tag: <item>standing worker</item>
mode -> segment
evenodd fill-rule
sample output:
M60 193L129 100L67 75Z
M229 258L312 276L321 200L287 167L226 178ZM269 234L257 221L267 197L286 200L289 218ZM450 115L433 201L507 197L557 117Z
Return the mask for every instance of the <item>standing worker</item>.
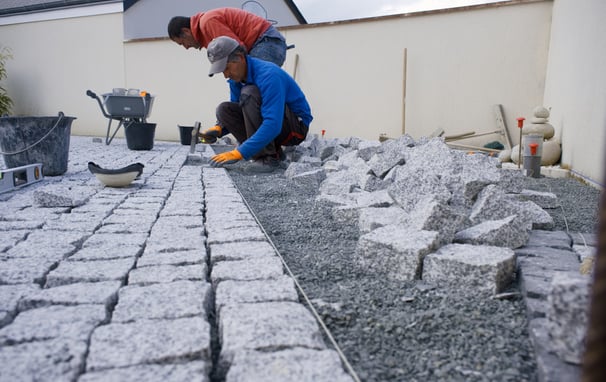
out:
M168 34L171 40L187 49L192 48L198 49L207 48L210 42L218 36L229 36L245 47L249 55L282 66L285 60L287 47L284 37L269 21L252 13L236 8L217 8L206 12L202 12L190 17L176 16L169 21L168 28Z
M231 133L240 143L236 149L211 157L211 166L223 166L244 160L253 160L244 164L241 169L246 172L271 172L279 166L283 155L281 146L299 145L306 137L312 120L311 110L305 96L296 82L289 74L274 64L247 55L245 47L231 37L222 36L212 40L208 47L207 55L211 64L209 76L222 72L230 86L230 102L223 102L217 108L216 115L218 124L205 132L205 136L212 135L216 138Z

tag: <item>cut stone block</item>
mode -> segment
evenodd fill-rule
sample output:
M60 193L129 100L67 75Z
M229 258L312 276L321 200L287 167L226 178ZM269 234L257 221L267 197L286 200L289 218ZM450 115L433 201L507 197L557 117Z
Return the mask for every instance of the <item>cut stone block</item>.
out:
M177 266L184 265L189 265L206 263L206 248L199 248L201 249L172 252L155 252L146 250L143 256L140 257L137 262L137 267L140 268L148 266L163 265L173 265Z
M291 181L295 182L298 184L305 185L311 187L317 188L326 178L326 174L325 170L320 168L321 169L315 169L295 175L290 177Z
M129 274L129 284L140 284L163 283L171 282L180 280L201 281L205 281L207 271L206 264L195 264L191 265L180 265L182 266L166 265L149 266L133 269Z
M528 247L543 247L567 250L570 250L572 243L570 236L566 232L562 231L533 230L532 230L530 234L528 242L526 245Z
M485 221L472 227L466 229L455 234L454 241L458 243L462 243L478 245L485 245L502 247L517 248L525 245L528 240L529 232L525 223L518 220L516 214L503 219L490 221Z
M448 203L451 198L451 194L447 187L443 184L438 174L430 172L422 168L410 168L405 165L397 168L394 177L394 181L387 189L390 195L398 205L408 212L412 211L417 205L424 200L434 200L442 205Z
M321 194L335 195L351 193L358 185L356 176L345 171L338 171L336 172L328 173L326 178L320 185L319 189Z
M216 286L218 282L225 280L239 280L244 281L268 279L276 279L284 274L282 262L278 256L264 256L262 257L257 257L244 260L217 262L213 267L211 273L211 282Z
M388 225L398 225L403 224L406 220L406 213L400 207L394 206L384 208L372 207L368 208L364 208L359 211L358 227L361 234L366 234L380 227Z
M466 226L468 222L466 215L449 205L441 202L431 197L427 197L422 199L415 205L407 216L404 225L417 230L432 231L437 231L439 234L439 240L442 245L451 243L455 236L456 232Z
M95 193L95 190L89 187L83 186L63 186L52 184L38 189L34 191L34 202L37 206L44 207L76 207L85 204L88 199Z
M176 362L194 359L210 360L210 324L200 317L191 317L171 320L144 320L128 323L114 323L98 327L93 333L90 343L90 347L85 370L90 371L118 368L143 364L171 362Z
M120 288L117 304L112 317L112 322L125 322L144 319L162 319L177 318L197 315L206 316L206 308L209 304L210 286L207 282L175 281L176 282L154 284L146 286L130 285Z
M104 305L108 311L114 305L117 300L117 294L121 285L121 281L108 281L104 282L84 283L77 283L49 288L40 289L34 293L29 294L22 299L19 304L19 310L24 310L52 305L99 304Z
M87 247L81 249L67 259L71 261L109 260L123 258L136 258L141 253L142 249L140 246L132 245L126 245L115 248L115 250L108 250L103 248Z
M30 295L37 293L40 289L39 285L35 284L19 284L15 285L0 285L0 310L8 313L15 314L19 303L25 299ZM4 325L3 321L0 318L0 328Z
M86 341L95 327L108 319L108 313L103 305L81 305L77 306L52 306L29 310L18 314L10 325L0 329L0 346L12 345L27 342L47 340L57 338Z
M291 162L286 170L285 169L284 176L289 179L290 179L304 173L317 169L317 167L309 163L292 162L292 164Z
M395 140L385 140L367 162L373 173L377 176L383 178L390 170L396 166L404 164L406 161L406 156L409 150L409 146L414 144L414 139L407 135L405 135Z
M302 381L325 382L352 382L353 378L346 373L341 366L341 362L336 352L332 350L317 350L298 347L274 352L243 351L236 353L232 364L226 377L226 382L247 381Z
M57 261L58 260L42 258L33 257L29 258L18 258L0 259L0 284L20 284L31 283L42 284L46 276L51 268L56 265Z
M212 245L213 244L249 241L264 241L267 239L263 231L258 226L242 226L226 229L219 231L213 231L213 234L208 236L208 243ZM211 224L209 221L209 227Z
M552 350L564 361L575 364L581 364L585 346L585 341L589 318L589 313L591 285L591 278L587 276L565 272L556 272L552 280L552 287L548 297L548 310L546 315L548 331L551 342Z
M149 382L181 382L186 381L209 382L208 375L210 371L210 363L205 361L193 361L182 364L175 364L159 365L155 364L147 365L133 366L124 368L110 369L102 371L85 373L78 378L78 382L106 382L110 381L131 382L138 382L142 381Z
M477 224L487 220L495 220L504 218L513 215L517 215L523 219L535 229L551 229L554 225L553 218L545 211L536 204L529 201L521 202L504 194L496 185L489 185L482 190L478 196L476 203L473 206L469 216L472 223Z
M543 192L531 190L524 189L517 196L520 200L525 201L531 201L538 205L542 208L552 209L558 207L558 203L557 196L550 192Z
M0 365L10 365L10 367L2 367L1 381L75 381L84 365L85 357L87 350L87 341L81 341L60 338L44 341L39 341L10 346L0 346Z
M215 244L210 245L211 261L213 265L217 262L224 261L243 260L258 257L272 257L276 256L275 249L266 241L249 241L247 242L239 242Z
M273 280L268 280L238 281L228 280L220 282L217 286L215 294L215 309L219 315L223 306L239 303L270 302L271 301L298 301L298 296L293 279L287 276L282 276Z
M489 290L495 293L501 292L507 288L515 278L516 266L516 257L514 251L508 248L489 246L477 246L465 244L451 244L440 248L437 252L426 256L423 265L423 273L422 277L424 281L455 285L459 288L465 286L482 290Z
M357 263L364 268L396 280L412 280L420 278L423 258L438 246L438 232L432 231L421 231L413 230L405 226L389 225L377 229L360 237L355 254Z
M321 349L325 348L318 325L311 313L301 304L292 302L265 302L267 303L237 304L223 307L219 321L219 334L222 346L220 358L222 366L230 364L235 354L243 350L257 350L267 352L298 346L313 349Z
M52 287L74 283L106 281L115 280L125 280L128 273L134 266L136 258L130 258L128 259L102 260L87 262L83 261L63 262L55 269L48 274L47 278L46 287Z

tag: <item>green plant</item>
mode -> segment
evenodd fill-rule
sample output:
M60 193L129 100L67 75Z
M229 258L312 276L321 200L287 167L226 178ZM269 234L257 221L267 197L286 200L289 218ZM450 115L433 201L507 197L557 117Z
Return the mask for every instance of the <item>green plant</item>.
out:
M0 85L0 116L7 115L9 114L13 105L13 101L8 95L4 87ZM4 80L7 76L7 73L5 65L6 60L13 58L10 51L11 50L3 46L0 50L0 82Z

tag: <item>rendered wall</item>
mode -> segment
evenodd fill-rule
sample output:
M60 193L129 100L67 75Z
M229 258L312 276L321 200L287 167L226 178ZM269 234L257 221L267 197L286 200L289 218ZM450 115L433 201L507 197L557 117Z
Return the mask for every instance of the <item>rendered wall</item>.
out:
M415 137L426 135L441 127L449 135L468 131L487 132L497 128L493 114L493 104L502 104L507 123L517 143L515 117L527 115L542 100L550 27L551 1L527 4L470 8L465 10L427 13L417 16L389 18L333 25L311 26L287 31L287 35L297 46L300 57L299 79L313 96L313 105L316 117L315 130L326 129L329 136L357 135L366 138L377 138L381 132L393 137L405 132ZM404 53L405 49L407 60L404 80Z
M553 25L551 33L551 44L545 94L545 105L552 108L550 119L562 141L562 164L568 166L577 174L604 185L604 146L606 138L606 46L604 38L606 34L606 24L603 19L606 14L606 2L602 0L557 0L554 5L553 14Z
M124 60L124 50L122 40L122 18L120 13L103 15L0 26L1 45L10 48L13 58L6 61L7 75L6 90L14 102L13 115L51 116L63 111L66 115L78 117L72 125L72 133L78 135L104 135L107 123L94 101L85 95L86 89L111 91L111 86L120 86L125 83Z

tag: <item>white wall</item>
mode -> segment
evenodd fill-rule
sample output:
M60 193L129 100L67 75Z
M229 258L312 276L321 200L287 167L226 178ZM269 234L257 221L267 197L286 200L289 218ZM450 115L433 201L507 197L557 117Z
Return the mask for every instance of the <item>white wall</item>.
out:
M11 25L1 27L2 45L11 49L13 58L6 61L8 74L6 89L14 104L13 115L56 115L59 111L78 118L72 125L74 134L89 134L104 135L107 123L94 101L85 95L86 89L110 91L112 86L120 86L125 82L124 63L124 50L122 42L122 18L120 13Z
M481 133L497 129L493 111L493 104L502 104L506 120L515 144L518 140L515 117L529 115L533 108L543 102L544 76L547 63L551 8L552 2L537 2L525 4L474 7L460 11L431 12L403 17L379 18L368 21L318 25L285 30L286 35L300 57L298 79L310 97L315 117L312 130L326 129L328 136L354 135L376 140L381 132L391 136L401 135L403 126L402 120L404 101L404 49L407 53L406 73L405 132L417 138L441 128L449 135L470 131Z
M553 25L551 33L551 43L545 93L545 105L551 107L551 115L550 119L562 141L562 164L569 167L579 175L604 184L604 145L606 138L606 25L603 19L606 14L606 2L602 0L555 0L553 12Z

